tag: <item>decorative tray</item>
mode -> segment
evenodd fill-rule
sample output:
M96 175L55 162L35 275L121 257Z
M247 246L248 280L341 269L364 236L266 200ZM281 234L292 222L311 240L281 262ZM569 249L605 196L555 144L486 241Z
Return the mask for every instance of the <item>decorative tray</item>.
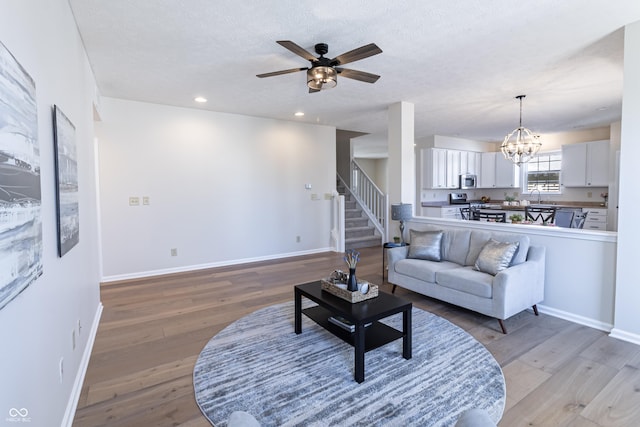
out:
M377 297L378 295L378 285L372 284L365 281L358 281L359 287L362 285L368 285L368 292L364 293L360 291L347 291L345 283L335 283L328 279L321 279L321 289L330 293L351 303L356 303Z

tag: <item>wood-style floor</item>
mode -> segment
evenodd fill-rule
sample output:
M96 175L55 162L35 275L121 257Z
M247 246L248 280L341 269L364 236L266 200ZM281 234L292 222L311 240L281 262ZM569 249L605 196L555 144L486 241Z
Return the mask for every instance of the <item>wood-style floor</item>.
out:
M210 338L230 323L261 307L294 299L292 285L320 279L335 269L345 269L341 253L319 254L102 285L101 296L104 309L73 425L77 427L118 426L209 426L194 400L192 373L198 354ZM507 320L508 335L503 335L496 320L398 288L396 294L411 300L417 307L436 313L463 328L486 346L503 368L507 386L507 403L500 426L640 426L640 347L608 337L606 333L542 314L538 317L527 311ZM381 248L362 249L357 277L381 284L382 267ZM385 282L380 289L390 292L392 286Z

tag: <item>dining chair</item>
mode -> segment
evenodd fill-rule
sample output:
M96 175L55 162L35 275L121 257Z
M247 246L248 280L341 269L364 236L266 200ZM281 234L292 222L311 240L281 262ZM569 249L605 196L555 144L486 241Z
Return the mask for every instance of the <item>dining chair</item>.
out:
M558 210L555 214L555 225L560 227L567 228L571 228L574 216L574 212L570 210Z
M556 207L537 207L525 206L525 220L529 220L535 223L553 223L555 218L556 212Z
M473 220L479 221L500 222L506 222L506 212L491 212L473 211Z
M470 220L471 218L471 209L469 208L460 208L461 219L464 220Z
M584 213L575 213L573 218L571 227L574 228L581 229L583 228L586 217L586 212Z

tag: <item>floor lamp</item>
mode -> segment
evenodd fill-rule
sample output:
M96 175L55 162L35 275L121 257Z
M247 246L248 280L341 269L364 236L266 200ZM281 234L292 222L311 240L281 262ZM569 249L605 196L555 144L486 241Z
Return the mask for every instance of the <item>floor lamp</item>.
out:
M404 221L412 218L412 204L402 203L398 204L391 204L391 212L392 220L396 220L400 222L399 227L401 235L401 241L404 245L404 237L403 233L404 229Z

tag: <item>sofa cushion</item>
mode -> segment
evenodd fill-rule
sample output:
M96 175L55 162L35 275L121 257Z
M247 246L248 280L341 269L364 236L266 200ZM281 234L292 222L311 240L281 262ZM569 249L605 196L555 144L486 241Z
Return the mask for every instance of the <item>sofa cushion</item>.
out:
M466 260L469 249L471 234L471 230L442 227L429 224L427 224L421 227L426 231L444 231L442 242L442 260L453 262L461 265L465 265Z
M513 257L520 243L516 242L499 242L491 238L485 245L478 256L474 266L475 270L481 271L489 274L494 275L510 266Z
M411 229L410 232L410 244L407 258L420 259L439 262L441 258L442 238L443 234L443 230L433 231L419 231Z
M473 230L471 233L469 249L464 265L471 266L475 265L477 258L485 244L492 238L497 241L502 242L518 242L518 248L511 261L510 265L517 265L525 262L528 252L530 244L529 236L510 233L491 232L480 230Z
M492 298L493 282L494 277L488 274L475 270L471 267L463 267L459 268L439 271L435 274L437 284L441 286L460 291L466 293L485 298Z
M438 262L429 261L417 259L403 259L395 263L395 272L404 275L420 280L435 283L436 275L437 272L449 269L456 269L460 268L460 265L446 261Z

